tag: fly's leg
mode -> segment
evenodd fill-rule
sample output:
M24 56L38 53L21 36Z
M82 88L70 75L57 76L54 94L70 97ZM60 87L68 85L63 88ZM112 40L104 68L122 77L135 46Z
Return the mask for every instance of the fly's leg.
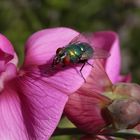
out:
M82 72L83 67L84 67L86 63L85 61L80 69L80 73L85 82L86 82L86 80L83 75Z
M86 81L86 80L83 75L82 73L82 69L83 69L87 61L88 60L80 60L81 58L81 56L76 55L78 58L80 63L83 63L82 67L80 69L80 73L82 77L84 80L85 83Z
M85 60L81 62L83 62L82 68L81 66L80 71L80 73L85 82L86 82L86 80L83 75L82 72L83 69L86 63L92 67L95 67L91 64L86 60Z
M94 68L94 66L87 61L86 63L92 67Z

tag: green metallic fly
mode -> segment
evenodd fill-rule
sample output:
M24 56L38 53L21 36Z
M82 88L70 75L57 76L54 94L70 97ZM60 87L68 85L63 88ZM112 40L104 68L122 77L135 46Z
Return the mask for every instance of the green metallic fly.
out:
M74 38L69 44L63 47L59 48L56 50L56 54L54 58L53 57L52 68L53 68L57 65L61 65L62 67L69 66L71 64L79 64L79 63L83 64L80 69L80 73L84 80L85 82L85 79L83 75L82 74L82 70L86 63L90 65L93 67L93 65L89 63L88 62L88 60L93 58L94 59L104 59L108 57L109 57L110 54L106 51L105 50L93 47L83 35L80 34Z

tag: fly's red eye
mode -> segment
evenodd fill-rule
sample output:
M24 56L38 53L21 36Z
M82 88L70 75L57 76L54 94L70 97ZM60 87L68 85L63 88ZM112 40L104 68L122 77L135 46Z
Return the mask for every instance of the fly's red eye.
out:
M56 50L56 54L58 54L62 49L63 48L59 48Z

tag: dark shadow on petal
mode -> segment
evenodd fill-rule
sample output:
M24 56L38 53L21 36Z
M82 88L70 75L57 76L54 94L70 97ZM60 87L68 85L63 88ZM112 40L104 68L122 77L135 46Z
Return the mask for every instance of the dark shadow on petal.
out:
M35 75L35 77L47 77L45 78L49 77L48 78L55 75L60 72L63 71L65 71L69 69L74 69L77 73L77 74L81 76L80 70L76 67L79 66L81 67L83 64L84 63L74 64L70 64L66 66L60 65L58 65L55 67L52 66L53 58L51 59L44 64L40 65L31 65L24 67L20 68L24 71L26 71L26 73L30 73L31 75Z

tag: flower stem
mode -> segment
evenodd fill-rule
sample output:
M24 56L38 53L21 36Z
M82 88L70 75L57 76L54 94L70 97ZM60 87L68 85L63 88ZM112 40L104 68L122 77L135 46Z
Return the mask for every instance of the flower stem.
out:
M66 135L83 135L84 133L78 129L76 128L57 128L53 134L53 136L57 136Z
M134 133L128 132L130 133L126 132L112 132L110 133L105 133L103 134L102 132L102 135L107 136L111 136L121 138L126 138L124 139L129 138L140 138L140 134Z
M85 135L87 134L83 134L85 133L76 128L57 128L53 134L53 136L69 135ZM126 138L124 139L129 138L136 138L140 139L140 134L134 133L128 132L130 133L126 132L109 132L107 133L108 132L102 133L101 133L97 135L107 136L111 136L121 138ZM90 135L93 136L95 135Z

